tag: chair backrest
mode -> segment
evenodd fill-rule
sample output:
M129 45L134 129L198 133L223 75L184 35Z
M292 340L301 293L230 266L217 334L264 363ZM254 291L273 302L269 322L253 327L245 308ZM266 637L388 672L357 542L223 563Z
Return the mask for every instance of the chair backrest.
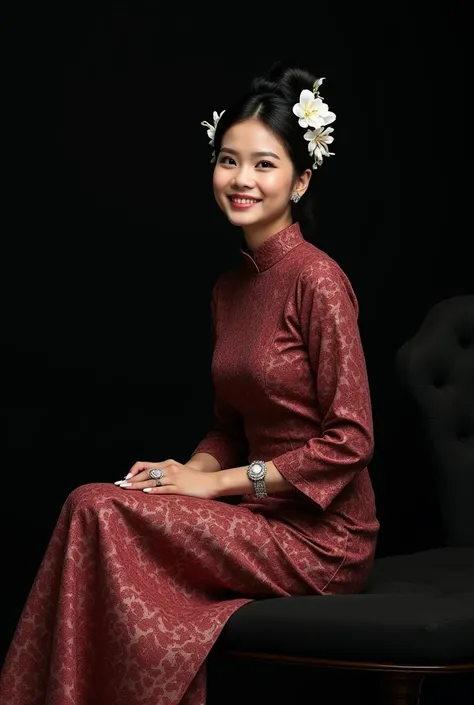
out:
M434 472L444 530L446 545L459 546L474 546L474 295L461 295L444 300L434 305L425 318L416 334L399 349L397 357L397 368L402 383L413 398L420 414L432 468ZM407 433L414 432L407 428Z

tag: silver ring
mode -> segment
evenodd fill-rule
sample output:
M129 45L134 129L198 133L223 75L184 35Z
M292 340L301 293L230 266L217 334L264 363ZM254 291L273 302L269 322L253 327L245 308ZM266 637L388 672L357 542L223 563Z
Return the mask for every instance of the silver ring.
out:
M157 487L162 486L161 478L162 478L164 474L163 470L158 468L159 469L151 469L148 474L149 474L150 479L151 479L155 480Z

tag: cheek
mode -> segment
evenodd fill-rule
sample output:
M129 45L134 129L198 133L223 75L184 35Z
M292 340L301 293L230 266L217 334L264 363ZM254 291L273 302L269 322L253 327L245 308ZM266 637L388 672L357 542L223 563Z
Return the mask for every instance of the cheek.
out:
M223 170L216 167L213 173L213 189L215 193L221 192L227 185L228 179L226 174Z
M262 184L262 190L267 196L276 197L281 197L282 199L286 199L291 190L291 179L279 172L274 173L270 173Z

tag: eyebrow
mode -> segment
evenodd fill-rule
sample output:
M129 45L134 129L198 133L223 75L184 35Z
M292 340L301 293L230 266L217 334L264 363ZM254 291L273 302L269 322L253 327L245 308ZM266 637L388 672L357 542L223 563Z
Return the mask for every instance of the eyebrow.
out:
M258 156L262 157L267 156L272 157L279 160L280 158L278 155L270 151L257 151L259 152L254 152L250 155L254 157ZM237 155L238 151L234 149L226 147L222 146L220 151L224 151L233 154Z

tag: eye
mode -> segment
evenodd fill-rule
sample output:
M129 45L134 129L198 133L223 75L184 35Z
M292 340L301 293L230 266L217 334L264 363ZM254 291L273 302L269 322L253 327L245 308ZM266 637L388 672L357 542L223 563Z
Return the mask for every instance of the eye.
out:
M222 164L230 164L232 161L235 165L235 161L232 157L228 156L222 156L221 158L220 156L219 163ZM226 161L227 160L229 161Z
M263 160L259 162L257 166L261 166L260 167L265 169L270 168L274 168L274 164L266 160Z

